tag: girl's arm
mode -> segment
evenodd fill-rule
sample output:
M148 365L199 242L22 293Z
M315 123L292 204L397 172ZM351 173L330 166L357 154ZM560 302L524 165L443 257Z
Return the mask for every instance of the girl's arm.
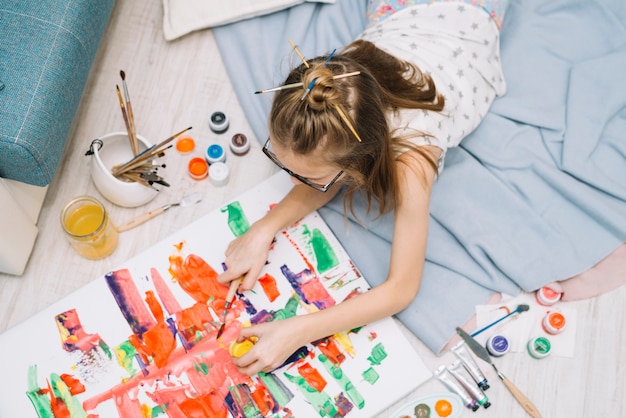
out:
M296 184L283 199L262 218L253 224L247 232L230 243L225 253L226 257L225 262L228 270L220 275L218 279L221 283L227 284L231 281L240 278L243 274L244 278L239 290L248 290L253 287L268 256L270 246L276 234L282 229L294 223L306 215L328 203L338 192L341 187L338 183L325 192L317 191L303 184Z
M356 328L394 314L404 309L414 299L420 286L426 249L430 194L436 173L427 170L421 156L411 152L404 155L406 164L399 164L400 189L401 193L399 206L396 211L389 273L386 282L362 294L334 306L315 313L294 317L281 321L267 323L241 329L240 340L253 336L258 338L258 342L252 350L240 358L233 360L243 373L252 374L262 371L268 372L276 368L296 349L312 341L340 332Z

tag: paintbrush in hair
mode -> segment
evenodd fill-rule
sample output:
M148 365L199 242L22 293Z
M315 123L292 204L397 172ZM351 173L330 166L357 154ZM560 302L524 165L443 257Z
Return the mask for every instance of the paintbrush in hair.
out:
M255 91L254 94L262 94L272 92L294 88L300 87L304 86L302 82L296 82L298 83L293 83L268 89ZM333 79L340 79L352 76L359 75L361 71L348 72L350 73L341 74L333 76Z
M130 97L127 86L125 72L122 70L120 70L120 76L121 76L126 104L127 115L129 123L131 139L131 147L133 152L133 156L139 154L138 145L136 134L136 128L134 118L134 114L132 108Z

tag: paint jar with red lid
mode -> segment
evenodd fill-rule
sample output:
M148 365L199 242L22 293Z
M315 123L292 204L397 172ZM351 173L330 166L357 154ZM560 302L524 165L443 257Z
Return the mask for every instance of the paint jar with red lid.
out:
M561 333L565 327L566 323L565 316L560 312L550 312L543 318L542 325L543 329L548 333L554 335Z
M549 306L553 305L560 300L562 294L548 287L543 287L536 291L536 299L540 304L545 306Z

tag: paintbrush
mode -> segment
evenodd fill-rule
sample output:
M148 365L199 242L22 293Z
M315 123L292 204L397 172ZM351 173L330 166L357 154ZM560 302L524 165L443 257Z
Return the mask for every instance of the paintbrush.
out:
M506 387L518 402L531 417L536 418L541 418L541 415L537 409L531 401L509 380L499 371L491 359L487 350L464 330L457 326L456 331L474 353L478 357L492 366L498 376L503 382Z
M479 334L507 318L513 315L524 312L529 310L529 305L525 304L521 304L517 306L517 308L501 318L491 323L470 335L473 337Z
M146 161L158 154L171 147L171 146L164 148L163 147L180 135L188 130L192 129L192 127L189 127L171 136L159 143L150 147L149 149L141 153L122 165L113 167L112 175L117 176L125 171L138 166L138 164Z
M125 72L122 70L120 70L120 75L122 80L125 100L126 102L126 106L127 116L130 128L129 131L130 138L133 155L139 154L138 145L136 134L136 129L134 119L134 115L129 94L125 77Z
M306 67L307 68L309 68L309 64L308 63L295 44L290 40L288 40L293 49L298 56Z
M135 148L136 145L133 139L132 131L130 125L130 123L127 112L121 92L118 85L116 85L116 90L118 98L124 121L126 128L129 141L133 155L136 155Z
M272 92L294 88L301 87L303 86L303 82L296 82L298 83L293 83L275 87L268 89L255 91L254 94L262 94ZM340 79L352 76L359 75L361 71L353 71L355 72L344 73L346 74L333 75L333 79Z
M242 275L240 278L232 281L229 286L229 289L225 298L225 303L223 313L223 321L218 331L216 339L219 339L223 332L225 327L226 321L226 316L231 305L236 292L244 277Z

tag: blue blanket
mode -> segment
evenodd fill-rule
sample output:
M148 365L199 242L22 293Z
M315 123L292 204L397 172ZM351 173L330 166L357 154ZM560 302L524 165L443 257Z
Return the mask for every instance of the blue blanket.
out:
M477 304L484 303L495 290L514 295L521 290L531 291L550 281L565 279L588 269L626 241L626 29L626 7L622 0L527 0L512 2L503 23L501 35L502 63L509 91L496 101L483 123L457 147L448 151L446 166L433 191L426 265L419 296L397 317L433 351L438 353L454 332L454 327L469 320ZM215 29L215 36L240 101L258 140L265 141L271 95L255 96L254 91L281 83L290 67L299 63L286 39L296 42L306 57L317 55L349 43L365 26L366 0L342 0L333 5L306 4L275 14ZM372 286L386 278L393 220L388 216L373 222L367 231L352 221L346 229L340 198L319 210ZM356 211L364 210L359 199Z

